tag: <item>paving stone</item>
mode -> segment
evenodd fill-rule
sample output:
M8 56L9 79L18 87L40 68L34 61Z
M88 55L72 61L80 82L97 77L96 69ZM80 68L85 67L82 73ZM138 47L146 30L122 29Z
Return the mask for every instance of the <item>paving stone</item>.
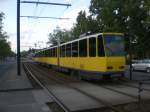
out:
M49 101L49 100L52 101L51 99L46 96L46 94L44 94L43 90L36 91L32 90L27 90L25 89L29 89L33 88L26 75L22 67L22 71L21 76L18 76L16 72L16 63L12 63L10 64L6 64L2 66L0 66L0 91L1 89L0 96L0 112L51 112L47 105L45 103ZM5 92L3 91L2 93L2 90L10 90L12 91ZM16 89L21 89L21 91L16 91ZM12 90L15 89L15 91Z
M93 99L89 98L89 97L84 95L81 93L76 91L76 90L69 88L64 87L59 85L60 86L56 86L52 85L53 86L49 86L49 87L52 91L59 99L60 100L72 111L83 110L94 109L104 107L104 105L98 102Z

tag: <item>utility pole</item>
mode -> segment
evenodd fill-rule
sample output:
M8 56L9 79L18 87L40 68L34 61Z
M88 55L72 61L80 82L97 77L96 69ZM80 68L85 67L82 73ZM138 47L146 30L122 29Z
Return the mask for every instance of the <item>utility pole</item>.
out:
M132 51L133 53L132 48L132 41L130 33L128 36L129 40L129 53L130 57L129 61L130 65L130 80L132 80Z
M20 60L20 0L17 0L17 75L19 75L20 77L21 73Z

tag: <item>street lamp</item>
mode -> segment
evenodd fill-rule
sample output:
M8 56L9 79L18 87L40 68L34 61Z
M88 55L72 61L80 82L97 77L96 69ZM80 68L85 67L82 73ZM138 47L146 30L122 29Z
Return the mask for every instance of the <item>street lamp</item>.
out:
M130 58L129 56L130 63L129 61L130 65L130 80L132 80L133 76L132 78L133 74L132 73L133 69L132 71L132 66L133 52L133 44L136 44L137 42L137 36L133 34L128 34L129 44L129 54ZM133 41L132 37L135 37Z
M126 42L129 42L129 75L131 81L132 79L132 42L131 44L132 41L131 36L128 32L128 34L125 34L125 36L128 41Z

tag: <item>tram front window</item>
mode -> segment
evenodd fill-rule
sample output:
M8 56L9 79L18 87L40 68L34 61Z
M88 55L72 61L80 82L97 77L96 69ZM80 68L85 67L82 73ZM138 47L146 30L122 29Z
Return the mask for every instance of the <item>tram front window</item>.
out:
M124 40L122 36L108 35L104 36L105 51L106 55L107 56L123 56L125 54L124 49Z

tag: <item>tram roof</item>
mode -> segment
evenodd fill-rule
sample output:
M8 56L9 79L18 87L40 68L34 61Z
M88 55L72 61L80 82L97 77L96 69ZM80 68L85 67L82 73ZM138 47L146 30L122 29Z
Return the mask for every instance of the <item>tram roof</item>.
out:
M105 35L109 35L107 34L112 35L125 35L122 33L117 33L109 32L106 32L102 33L98 33L90 35L85 36L81 38L76 39L71 41L69 41L65 43L60 44L59 46L61 46L71 43L81 40L88 38L92 38L93 36L93 38L98 36L99 35L103 35L101 34ZM40 52L43 51L54 48L58 47L58 45L56 45L51 47L45 48L43 49L35 53L35 54Z

